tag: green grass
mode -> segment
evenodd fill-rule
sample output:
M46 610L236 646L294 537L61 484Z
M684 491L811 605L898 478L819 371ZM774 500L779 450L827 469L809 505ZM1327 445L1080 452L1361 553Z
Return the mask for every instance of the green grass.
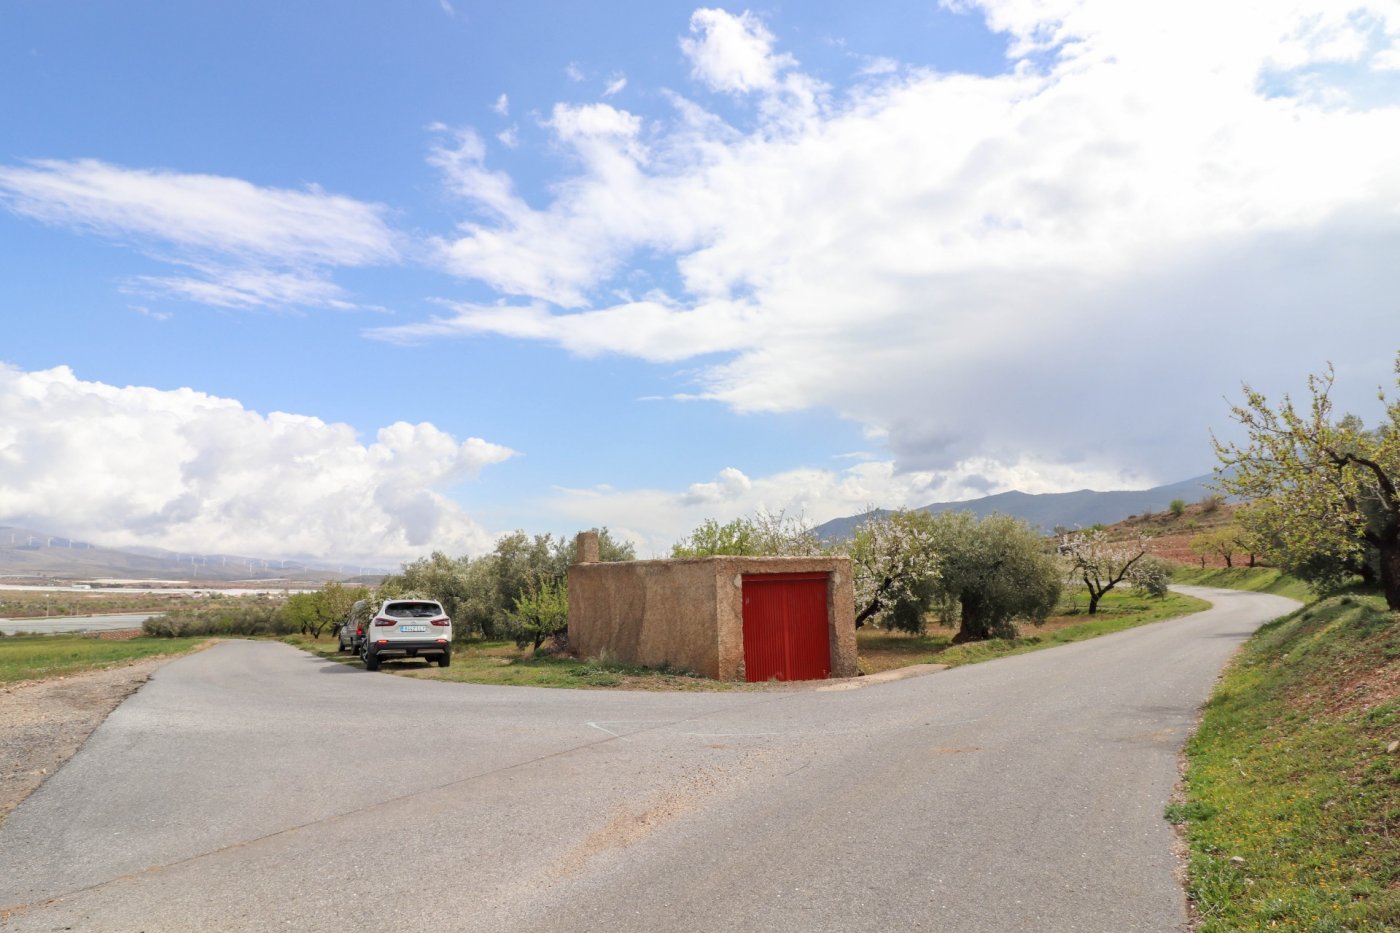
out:
M186 653L208 640L201 638L174 639L164 638L138 638L126 640L104 640L85 638L78 635L20 635L0 638L0 683L49 678L107 667L133 660Z
M860 629L857 634L862 671L872 673L916 664L935 663L956 666L1039 650L1112 633L1141 625L1182 616L1210 608L1207 602L1175 592L1160 599L1115 590L1105 596L1096 615L1090 616L1086 613L1087 599L1071 600L1041 628L1026 624L1020 626L1021 636L1015 639L999 639L953 646L951 642L956 630L949 628L931 627L928 634L920 636L873 629Z
M1112 592L1104 599L1096 616L1085 615L1083 606L1071 601L1042 628L1024 627L1025 637L950 647L953 629L936 629L924 637L864 628L857 633L861 669L865 674L924 663L964 664L1042 649L1196 612L1209 607L1206 602L1176 593L1157 600L1129 592ZM609 688L704 691L759 689L760 685L711 680L688 672L534 654L505 641L474 641L455 645L451 667L443 669L417 661L385 662L381 670L409 676L481 684L575 688ZM293 634L281 640L317 655L360 667L359 659L339 653L336 638L316 640Z
M1175 567L1172 574L1174 583L1244 590L1280 595L1306 602L1316 598L1316 594L1307 584L1276 569L1260 567L1209 568Z
M1244 930L1349 931L1400 929L1400 753L1387 753L1388 745L1400 738L1400 618L1376 598L1350 595L1317 602L1263 628L1242 649L1207 706L1200 728L1188 744L1184 800L1168 808L1167 819L1183 824L1190 849L1189 893L1202 919L1201 933Z
M566 688L615 688L700 691L718 691L751 688L751 685L712 680L688 672L609 663L543 655L536 657L529 648L521 649L507 641L473 641L454 645L451 667L444 668L418 661L385 661L381 671L422 678L480 684ZM336 639L313 640L297 634L281 640L312 653L358 667L363 665L357 658L339 653Z

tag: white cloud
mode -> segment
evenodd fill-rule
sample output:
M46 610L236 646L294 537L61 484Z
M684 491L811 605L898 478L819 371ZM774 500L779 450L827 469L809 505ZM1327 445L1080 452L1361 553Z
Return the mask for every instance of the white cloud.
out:
M108 545L156 545L175 550L294 558L337 558L389 564L440 549L454 553L488 551L492 540L442 491L513 455L510 449L473 437L461 442L428 423L396 423L378 430L372 442L362 443L351 426L276 411L265 415L245 409L239 402L186 389L168 391L81 381L66 367L28 373L0 363L0 518Z
M546 125L554 129L560 141L571 143L593 139L613 137L627 139L636 138L642 123L637 116L605 104L574 106L560 104L555 107L551 118Z
M358 307L338 285L313 273L276 271L256 268L232 269L210 264L201 264L197 267L206 277L172 276L135 276L123 281L121 287L124 291L187 300L206 305L231 308L321 307L342 310Z
M813 524L859 513L870 507L918 507L939 502L964 500L1016 489L1032 493L1051 492L1088 485L1097 488L1148 487L1141 477L1106 468L1080 466L1072 471L1056 464L1026 460L1005 464L973 457L950 472L900 471L888 460L859 462L844 469L795 469L761 477L750 477L736 467L725 468L711 480L693 483L683 490L594 488L590 489L561 489L546 503L549 509L580 527L605 526L634 542L642 555L665 556L675 543L708 518L723 521L764 511L803 517Z
M400 259L394 235L384 221L385 208L325 192L314 186L304 191L259 187L237 178L126 168L91 159L70 161L36 160L19 165L0 165L0 199L15 213L49 224L89 232L138 247L150 255L197 272L198 279L153 277L132 280L139 287L227 306L302 304L339 307L348 303L328 277L330 269L394 263Z
M608 81L603 92L604 97L614 96L626 88L627 84L627 78L620 74L615 74Z
M458 237L434 241L438 262L454 274L482 279L505 293L535 295L560 305L577 306L587 303L586 288L615 271L623 255L635 246L636 222L653 226L658 242L670 242L670 231L682 228L684 220L659 216L647 202L640 165L647 155L640 142L641 120L634 115L602 103L582 106L556 105L547 124L562 144L571 148L599 176L613 178L617 187L577 186L577 202L566 192L551 213L533 210L518 194L508 174L486 168L486 148L473 130L460 131L434 149L429 158L443 173L450 190L468 201L487 220L461 223Z
M639 300L593 312L554 317L543 304L486 306L467 303L445 303L453 315L415 324L387 326L368 330L366 336L398 344L418 344L442 337L495 334L520 339L543 339L557 341L572 352L585 357L614 353L632 355L653 362L675 362L699 354L732 351L747 346L746 330L753 318L753 310L740 302L715 302L677 316L675 309L655 301ZM627 340L618 339L625 332Z
M873 57L864 59L858 73L864 75L875 76L892 74L900 70L900 64L897 60L886 57Z
M1362 70L1378 67L1400 24L1395 8L1374 3L1337 17L1323 0L1266 5L1195 0L1157 17L1112 0L990 0L967 7L1013 39L1007 73L993 77L899 69L868 77L837 101L808 79L754 15L698 10L682 46L706 89L758 99L755 125L743 129L674 94L674 119L646 125L606 104L558 106L547 126L582 168L553 185L554 200L537 209L516 197L509 175L486 168L484 152L463 146L455 178L484 216L441 245L444 264L519 301L456 306L452 316L375 333L386 340L488 332L551 341L579 354L617 353L668 362L714 352L728 356L700 364L698 394L741 411L829 410L859 423L893 455L901 471L966 471L977 458L1081 487L1080 474L1174 481L1209 467L1208 426L1220 426L1241 380L1284 389L1328 359L1374 363L1380 381L1400 332L1389 297L1400 288L1400 97L1347 97L1361 71L1307 70L1345 60ZM640 279L646 299L613 299Z
M503 92L498 97L492 107L493 111L502 116L509 116L509 102L508 95Z
M824 108L827 86L796 70L799 62L791 55L774 52L775 38L755 15L748 11L735 15L719 9L699 9L690 19L691 36L680 40L682 51L692 63L692 76L710 89L735 95L758 95L759 111L766 123L765 133L786 133L810 127Z
M734 93L771 90L777 87L779 72L797 64L790 55L773 53L775 38L755 15L748 11L736 16L723 10L706 8L695 11L690 20L691 37L681 39L681 48L692 64L692 75L712 89Z

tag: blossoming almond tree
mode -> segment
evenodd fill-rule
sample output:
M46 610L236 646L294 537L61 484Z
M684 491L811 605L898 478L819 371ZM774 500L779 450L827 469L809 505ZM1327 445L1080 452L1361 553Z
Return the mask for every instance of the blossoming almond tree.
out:
M1146 539L1142 536L1126 541L1111 541L1104 529L1092 529L1087 531L1073 532L1061 535L1059 551L1066 563L1068 577L1076 583L1082 582L1090 594L1088 614L1096 614L1101 598L1126 578L1131 581L1134 568L1147 552Z
M932 518L927 512L902 510L888 513L874 513L856 531L850 545L856 611L855 624L857 628L891 608L902 598L911 595L916 584L938 575L938 559Z
M1400 399L1388 401L1383 390L1377 394L1385 408L1384 422L1375 430L1367 430L1355 416L1335 417L1330 395L1335 375L1330 363L1324 373L1307 378L1311 404L1301 413L1287 395L1277 408L1271 407L1264 395L1244 385L1245 404L1232 407L1232 417L1246 429L1249 440L1244 444L1214 442L1218 459L1217 484L1229 493L1254 499L1274 543L1268 556L1286 569L1307 573L1309 555L1335 555L1354 564L1368 545L1374 549L1387 606L1400 611L1400 429ZM1400 386L1400 357L1397 353L1395 369Z

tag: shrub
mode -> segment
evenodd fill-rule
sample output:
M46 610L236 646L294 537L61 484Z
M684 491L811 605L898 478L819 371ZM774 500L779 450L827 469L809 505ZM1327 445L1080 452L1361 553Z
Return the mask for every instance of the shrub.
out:
M1172 500L1169 504L1169 510L1174 517L1179 517L1184 513L1186 506L1185 501L1179 498Z
M530 582L523 594L516 598L513 610L507 621L508 634L513 638L519 648L532 643L537 652L545 640L562 634L567 638L568 608L567 581L555 582L545 579Z
M163 615L147 619L142 626L143 634L158 637L287 635L298 632L299 626L284 614L281 601L263 600L250 600L244 603L203 610L177 609Z
M1165 598L1168 594L1168 587L1172 578L1173 567L1171 563L1150 553L1139 559L1130 572L1130 579L1135 589L1142 594L1155 598Z

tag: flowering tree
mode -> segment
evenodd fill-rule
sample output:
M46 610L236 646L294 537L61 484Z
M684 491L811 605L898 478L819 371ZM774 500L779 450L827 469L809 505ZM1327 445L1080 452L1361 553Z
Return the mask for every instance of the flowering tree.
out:
M1255 554L1248 548L1249 537L1241 525L1228 525L1196 536L1191 539L1188 546L1192 552L1201 558L1203 568L1207 558L1220 557L1228 568L1233 567L1233 560L1238 551L1248 552L1250 566L1254 565Z
M1311 401L1306 411L1299 412L1287 395L1275 410L1260 393L1245 385L1246 404L1232 407L1232 417L1248 431L1247 444L1215 442L1218 486L1230 493L1255 499L1253 522L1272 562L1315 583L1342 567L1363 565L1371 548L1389 609L1400 610L1400 412L1400 398L1388 402L1383 391L1378 394L1386 412L1381 427L1368 431L1355 416L1335 417L1330 396L1335 374L1330 364L1324 373L1307 378ZM1400 386L1400 357L1397 353L1395 368Z
M1132 582L1132 571L1146 553L1146 539L1140 536L1130 541L1111 541L1103 528L1069 533L1061 536L1058 549L1066 564L1068 578L1077 583L1082 582L1089 593L1089 614L1095 614L1102 597L1125 579Z
M938 562L932 516L922 511L900 510L888 513L874 513L858 528L849 546L849 555L852 559L856 608L855 627L862 627L866 622L880 617L902 599L913 597L915 588L922 582L938 576Z

